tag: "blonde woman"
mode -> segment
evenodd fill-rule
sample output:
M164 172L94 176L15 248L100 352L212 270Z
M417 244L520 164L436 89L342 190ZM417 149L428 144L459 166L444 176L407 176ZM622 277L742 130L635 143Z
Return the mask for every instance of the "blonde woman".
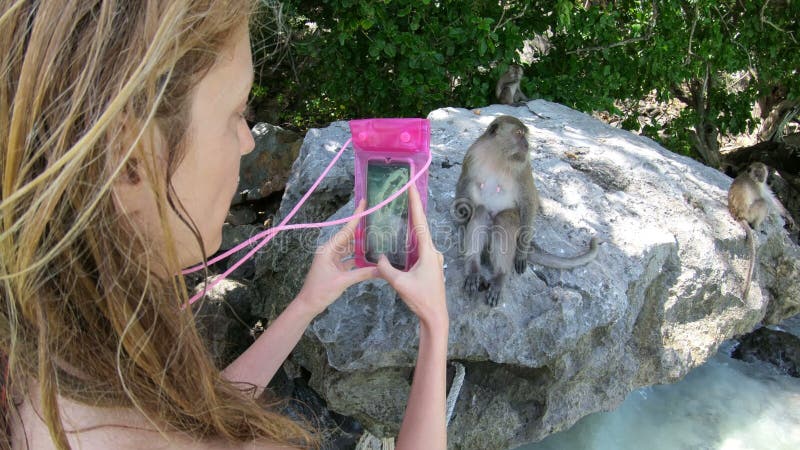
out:
M203 260L220 246L222 224L237 183L239 157L253 149L253 140L242 116L253 76L247 22L253 6L249 0L93 0L0 1L0 304L0 360L8 359L2 375L3 444L15 449L264 448L318 448L314 431L264 407L256 398L302 335L306 326L350 285L378 275L388 280L420 319L420 351L409 401L398 439L398 449L445 449L446 443L444 409L448 322L442 274L442 258L431 243L417 193L411 192L412 213L421 245L421 260L409 273L394 271L384 258L377 269L355 269L339 262L350 250L354 223L347 225L318 251L299 295L249 350L221 372L214 367L198 335L190 310L180 308L188 300L180 269Z

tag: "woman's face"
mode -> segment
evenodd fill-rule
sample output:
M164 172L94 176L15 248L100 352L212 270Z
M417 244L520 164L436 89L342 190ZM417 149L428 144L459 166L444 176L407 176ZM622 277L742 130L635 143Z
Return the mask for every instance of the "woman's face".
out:
M190 103L190 121L187 131L184 154L170 179L178 200L174 204L182 216L193 221L202 236L206 255L210 255L219 248L221 241L221 230L238 183L240 157L254 149L254 139L243 116L253 79L253 66L247 27L242 27L233 38L232 43L219 54L218 60L195 88ZM149 181L141 174L144 182L124 183L115 189L118 205L133 220L155 251L165 247L163 233ZM194 235L178 214L169 208L168 220L181 268L201 261L202 255ZM167 149L157 149L161 160L165 160ZM171 272L180 268L166 268Z
M253 80L253 65L247 28L243 27L234 38L233 45L223 51L217 62L197 86L191 102L190 123L188 128L186 153L172 176L172 184L181 203L200 231L205 247L206 256L218 250L221 243L221 230L238 184L240 157L253 150L255 144L250 130L244 118L244 114ZM177 217L171 217L170 224L175 233L179 259L184 267L202 260L194 235Z

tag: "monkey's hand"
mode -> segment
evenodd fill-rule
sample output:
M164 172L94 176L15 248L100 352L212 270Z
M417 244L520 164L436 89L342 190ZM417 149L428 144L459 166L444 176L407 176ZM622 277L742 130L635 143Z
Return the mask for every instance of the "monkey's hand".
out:
M786 224L790 226L788 227L793 230L797 230L798 228L796 223L792 216L787 212L785 216L784 216Z
M518 274L522 274L526 271L528 262L527 257L524 253L518 251L515 256L514 260L514 264L515 270Z
M464 285L465 290L469 295L473 295L479 291L484 284L484 280L482 278L479 273L468 274L465 278Z
M500 297L502 290L502 285L497 283L491 283L486 294L486 302L488 306L493 307L497 306L499 302Z

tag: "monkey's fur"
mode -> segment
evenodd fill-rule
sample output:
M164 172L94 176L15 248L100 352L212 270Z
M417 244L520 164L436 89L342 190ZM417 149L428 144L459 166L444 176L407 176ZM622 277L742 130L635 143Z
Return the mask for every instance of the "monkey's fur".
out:
M487 129L469 148L463 160L461 173L456 188L456 195L451 214L464 230L465 288L471 296L479 290L487 289L486 300L490 306L495 306L498 302L508 275L514 270L520 274L525 271L529 260L545 266L557 268L571 268L586 264L596 257L598 240L592 239L591 248L586 254L573 258L564 258L544 253L532 253L533 221L540 208L540 198L534 183L528 151L527 128L518 118L508 116L498 116ZM481 273L481 256L488 253L491 273L487 281Z
M500 78L497 83L495 92L498 100L501 104L512 105L518 105L522 102L527 101L528 97L522 92L520 85L523 75L523 70L521 66L513 63L504 74Z
M728 209L732 216L739 222L746 232L746 238L750 245L750 260L741 301L747 300L756 262L757 252L755 238L752 230L758 230L770 211L774 210L784 217L790 225L794 227L794 222L766 184L768 169L763 163L755 162L749 166L748 170L738 175L731 185L728 192Z

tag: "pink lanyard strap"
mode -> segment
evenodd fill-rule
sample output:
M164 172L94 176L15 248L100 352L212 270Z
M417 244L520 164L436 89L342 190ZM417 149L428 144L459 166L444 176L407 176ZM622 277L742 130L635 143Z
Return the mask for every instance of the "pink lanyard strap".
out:
M342 224L357 218L361 218L378 210L395 199L409 188L420 176L426 172L432 162L432 156L430 152L426 162L403 187L378 204L360 213L332 221L311 223L286 225L327 175L342 154L352 139L348 139L322 173L291 211L281 222L278 226L272 227L257 234L245 241L206 262L182 271L184 275L198 271L209 265L214 264L226 258L257 241L261 240L243 257L231 266L213 281L205 286L202 291L190 298L189 306L201 298L211 289L227 277L273 238L278 232L292 229L317 228Z

